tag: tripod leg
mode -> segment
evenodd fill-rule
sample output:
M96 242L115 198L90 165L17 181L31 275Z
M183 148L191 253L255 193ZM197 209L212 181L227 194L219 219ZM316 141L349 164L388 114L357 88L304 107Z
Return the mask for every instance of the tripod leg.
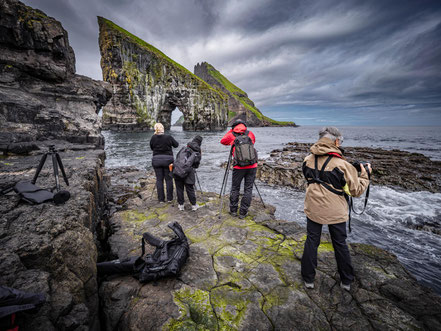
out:
M266 207L263 200L261 195L255 182L254 181L254 185L257 191L261 201L265 209L266 209Z
M56 182L56 188L58 192L60 189L59 179L58 172L58 167L56 158L55 154L52 154L52 158L54 174Z
M47 153L45 153L42 157L38 166L35 174L31 182L33 184L35 184L38 177L43 167L47 157Z
M62 161L61 162L61 158L58 153L55 153L57 161L59 166L65 182L68 187L69 185L68 178L67 178Z

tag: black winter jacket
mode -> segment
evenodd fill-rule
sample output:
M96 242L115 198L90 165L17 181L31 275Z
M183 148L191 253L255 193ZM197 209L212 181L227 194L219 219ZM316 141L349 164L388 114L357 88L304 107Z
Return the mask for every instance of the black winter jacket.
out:
M179 146L179 144L172 136L164 134L159 135L154 134L150 141L150 147L153 151L152 164L153 167L166 167L174 161L172 148L175 148Z

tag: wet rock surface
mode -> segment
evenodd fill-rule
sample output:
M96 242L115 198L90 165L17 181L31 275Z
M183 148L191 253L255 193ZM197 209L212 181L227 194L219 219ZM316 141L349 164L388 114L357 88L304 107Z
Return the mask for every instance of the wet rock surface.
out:
M345 147L345 157L349 162L360 161L365 161L371 163L373 168L372 184L389 186L404 189L410 191L429 191L434 193L441 192L441 161L433 161L421 154L395 150L384 150L379 148L359 147ZM303 190L307 187L302 171L302 164L304 159L309 153L310 144L293 142L288 144L282 149L272 151L269 158L260 162L257 174L258 179L269 184L287 186Z
M76 143L86 143L103 147L104 141L100 131L100 120L96 114L111 96L108 84L75 74L75 55L69 44L67 33L59 22L36 9L31 8L16 0L1 0L0 5L0 120L1 124L0 137L0 151L4 153L24 154L35 149L35 142L50 139L61 139Z
M65 168L70 186L66 186L60 172L61 188L70 192L71 197L65 204L56 205L52 202L35 205L22 201L18 195L13 192L0 196L0 283L27 292L41 292L46 296L46 302L36 314L22 313L17 315L20 330L99 330L98 307L98 292L96 278L97 247L100 239L97 234L100 220L105 209L106 182L103 171L105 152L99 149L91 149L94 145L75 145L60 141L55 144ZM31 181L43 154L47 149L42 143L38 150L27 156L12 156L0 159L0 190L7 188L19 181ZM54 188L55 182L51 157L49 155L35 185L44 188ZM53 140L46 144L54 144Z
M173 235L166 225L177 220L182 226L190 242L190 257L178 278L161 280L154 283L141 284L131 276L115 276L105 279L99 287L103 316L103 329L108 330L123 330L132 329L157 330L162 328L171 330L192 329L284 330L289 329L309 330L313 329L336 330L417 329L426 330L441 328L441 299L430 290L423 287L403 268L394 255L372 246L361 244L351 244L350 249L356 274L356 279L349 293L341 289L332 247L327 236L323 235L318 256L318 271L314 290L305 290L300 274L300 261L306 236L304 229L294 223L275 219L273 207L265 209L257 200L253 200L248 217L242 220L228 214L225 201L223 212L219 218L219 197L213 193L198 193L197 198L201 208L194 213L187 202L183 212L178 211L176 203L159 204L152 193L154 178L145 176L142 185L136 185L133 196L124 201L124 208L114 213L109 221L112 231L109 241L112 258L123 258L141 255L141 235L146 231L162 238L169 238ZM134 178L134 172L130 172L130 178Z

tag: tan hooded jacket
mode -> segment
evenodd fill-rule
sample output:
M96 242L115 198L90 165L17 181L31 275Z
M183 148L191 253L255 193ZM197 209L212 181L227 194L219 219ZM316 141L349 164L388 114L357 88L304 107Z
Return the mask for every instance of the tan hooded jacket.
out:
M367 189L369 182L367 172L358 177L358 173L354 166L347 162L342 155L341 151L330 138L322 138L311 147L311 154L306 157L303 164L303 172L307 180L312 178L311 174L315 168L315 155L318 155L318 169L320 170L328 157L328 153L334 153L340 155L332 157L324 170L323 175L329 185L338 191L343 191L347 194L354 197L359 197ZM348 204L344 196L333 193L321 184L317 183L312 183L307 186L304 207L304 211L308 218L317 223L324 224L334 224L348 221Z

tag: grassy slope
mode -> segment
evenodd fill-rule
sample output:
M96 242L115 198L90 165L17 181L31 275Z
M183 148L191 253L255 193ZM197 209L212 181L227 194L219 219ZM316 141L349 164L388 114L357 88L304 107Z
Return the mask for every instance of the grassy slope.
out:
M223 98L227 98L223 93L219 93L219 91L213 88L208 84L204 81L192 73L187 69L167 56L162 52L153 46L119 26L111 21L102 17L98 17L98 21L107 25L111 29L115 30L119 32L133 42L153 53L160 58L170 63L171 64L184 74L188 75L192 78L197 80L205 88L210 89L219 94Z
M257 108L252 105L251 100L247 97L245 97L245 92L231 82L217 70L211 65L207 63L207 66L209 74L227 89L238 101L242 103L243 106L256 115L260 120L264 120L272 124L277 125L287 125L294 124L294 122L281 121L277 121L263 115Z

